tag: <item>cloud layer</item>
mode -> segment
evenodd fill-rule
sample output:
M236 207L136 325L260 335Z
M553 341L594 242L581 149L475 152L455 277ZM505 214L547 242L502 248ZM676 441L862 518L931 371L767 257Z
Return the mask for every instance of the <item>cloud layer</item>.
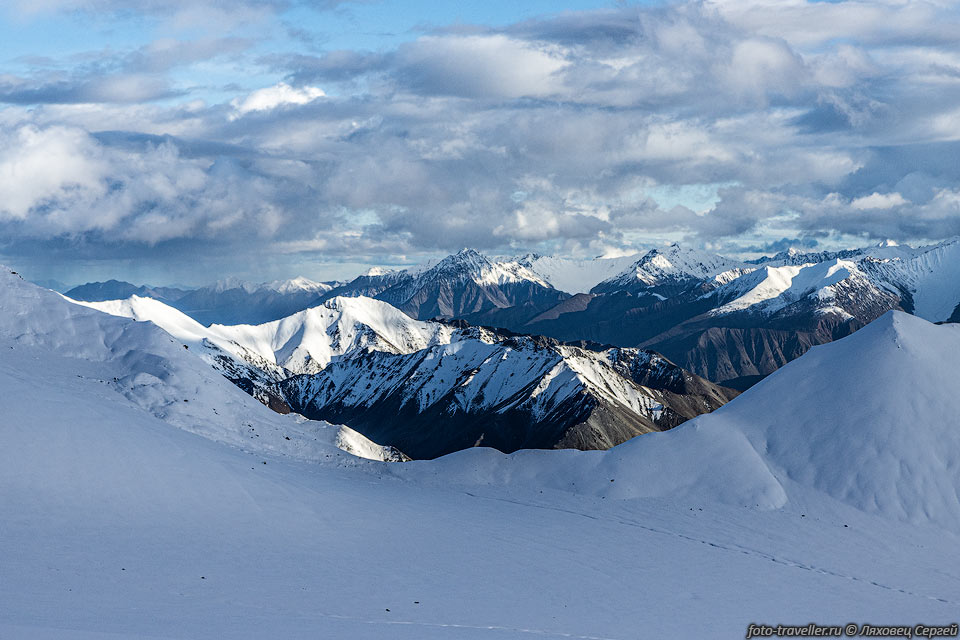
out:
M313 259L352 256L378 263L473 246L497 253L532 250L595 254L674 239L729 252L779 247L787 240L805 248L867 242L889 237L904 241L932 240L960 233L960 175L955 171L960 126L960 14L948 2L719 1L561 13L497 28L465 25L434 29L391 49L312 51L218 28L190 38L157 39L132 50L28 63L24 72L0 80L0 253L36 252L44 243L101 246L107 254L120 246L159 252L165 243L199 243L218 253L273 253ZM187 80L210 70L236 80L232 95L218 101ZM275 29L293 3L247 1L242 7ZM46 9L126 11L122 2L79 3L65 1L44 4ZM204 3L143 4L165 19L180 19ZM247 76L273 79L251 87Z

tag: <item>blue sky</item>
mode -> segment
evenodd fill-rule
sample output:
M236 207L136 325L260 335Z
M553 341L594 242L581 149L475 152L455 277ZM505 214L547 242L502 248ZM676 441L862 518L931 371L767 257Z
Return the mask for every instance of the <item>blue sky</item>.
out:
M706 0L686 3L501 1L444 3L391 0L13 0L0 11L0 260L32 276L71 282L114 277L142 282L198 284L229 275L258 280L286 277L345 278L370 265L409 264L469 246L498 256L533 251L575 256L620 255L675 241L732 255L751 256L789 246L824 249L869 244L887 238L917 244L960 235L960 41L960 17L953 1Z

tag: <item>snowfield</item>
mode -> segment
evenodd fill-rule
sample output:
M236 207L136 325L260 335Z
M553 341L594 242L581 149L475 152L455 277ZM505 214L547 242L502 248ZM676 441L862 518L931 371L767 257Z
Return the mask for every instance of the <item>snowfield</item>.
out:
M960 537L960 395L953 389L960 373L960 329L892 312L850 337L812 350L719 410L663 434L643 435L606 452L536 451L507 456L488 449L468 450L430 462L390 463L357 459L335 447L338 440L359 450L375 446L328 425L277 416L225 380L182 344L153 325L86 309L24 282L4 268L0 276L0 553L0 638L163 638L743 638L749 623L950 624L960 613L960 568L954 560Z

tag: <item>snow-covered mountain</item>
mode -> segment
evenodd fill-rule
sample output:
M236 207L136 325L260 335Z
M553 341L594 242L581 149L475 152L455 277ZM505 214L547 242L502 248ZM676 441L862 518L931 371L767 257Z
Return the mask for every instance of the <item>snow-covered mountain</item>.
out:
M722 285L711 295L719 301L728 300L709 312L712 317L741 312L749 312L769 316L799 314L802 310L790 308L801 305L804 311L822 315L834 314L845 318L860 317L868 321L877 314L899 306L900 298L888 289L879 286L854 262L836 258L817 263L805 263L801 265L765 266Z
M591 291L598 294L624 291L638 294L645 293L660 297L675 295L727 271L749 267L746 264L717 255L681 246L675 243L666 248L651 250L620 273L596 285Z
M335 359L356 356L369 350L397 353L409 353L457 339L458 330L446 324L416 321L386 303L365 297L349 298L338 297L279 320L259 325L213 325L205 327L182 312L156 300L135 296L125 300L78 303L110 314L154 323L191 349L224 375L273 409L290 411L274 389L277 383L293 375L318 372Z
M389 353L404 354L424 349L433 345L449 343L458 331L447 324L414 320L385 302L364 297L349 298L337 297L323 303L279 320L259 325L211 325L210 332L243 346L261 357L282 367L289 375L318 372L334 360L346 356L354 356L367 351L380 351Z
M865 251L865 255L860 262L862 268L875 280L882 283L888 283L905 297L904 308L918 316L934 322L939 322L954 319L960 302L960 238L955 238L932 246L913 249L901 246L877 248Z
M313 461L330 454L339 438L346 442L357 441L353 434L339 436L337 427L292 416L280 416L235 387L208 365L213 364L228 378L237 361L225 353L216 353L217 345L209 345L207 352L197 353L181 337L197 344L204 342L203 327L181 314L178 319L171 312L167 323L177 337L153 324L112 315L72 302L61 295L23 281L5 268L0 271L0 347L6 361L27 359L33 368L75 370L98 400L107 405L119 404L134 408L178 428L215 440L244 448L277 452ZM135 308L166 307L158 301L139 297L127 310L133 315ZM367 446L366 451L379 451L384 458L399 455L391 450ZM240 364L245 373L251 369Z
M552 287L545 279L521 263L513 261L496 262L472 249L464 249L433 264L401 271L378 271L366 274L343 286L331 291L328 295L368 295L387 302L415 318L458 317L480 322L488 313L508 308L530 316L570 296Z
M716 409L736 394L691 375L653 352L628 349L589 350L542 338L519 336L504 337L484 329L464 329L456 342L438 345L403 356L374 350L357 357L335 362L316 375L293 377L280 385L287 402L302 415L347 424L376 441L396 447L414 458L431 458L480 444L509 452L522 448L606 449L641 433L670 428L689 418Z

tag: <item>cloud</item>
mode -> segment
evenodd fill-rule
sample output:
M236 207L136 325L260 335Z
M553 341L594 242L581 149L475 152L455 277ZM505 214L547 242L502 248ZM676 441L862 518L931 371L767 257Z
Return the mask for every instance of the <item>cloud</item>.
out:
M287 105L303 105L326 95L323 90L317 87L307 86L295 88L283 82L281 82L273 86L255 90L243 98L236 98L230 103L236 112L231 117L235 118L256 111L268 111Z
M397 53L395 62L396 76L403 86L418 93L481 98L511 98L549 96L561 90L558 74L567 64L559 47L517 40L501 34L463 36L425 36L410 44L402 46Z
M888 209L909 204L900 193L895 193L882 194L875 192L869 195L854 199L851 203L852 207L857 210Z
M283 176L269 170L268 163L241 163L226 157L213 160L183 158L174 143L140 144L138 148L107 146L81 129L60 126L40 128L28 124L0 132L0 222L12 235L33 238L77 237L92 233L98 240L152 245L173 239L198 238L222 241L243 233L266 239L272 237L282 225L291 194L285 193Z
M124 52L95 52L82 60L23 60L23 72L0 77L1 167L24 178L0 184L0 229L8 245L66 247L64 238L108 251L117 246L177 247L222 254L276 253L303 257L360 255L392 260L473 246L496 253L535 249L594 255L670 238L733 250L777 249L788 244L826 248L851 238L937 239L960 232L960 180L956 168L960 64L958 9L949 3L754 1L692 2L562 13L502 26L458 25L431 29L395 47L317 51L287 38L282 3L241 2L241 9L260 13L286 40L265 45L247 32L180 40L154 40ZM185 77L216 68L219 98L200 100ZM145 4L168 21L191 10L188 2ZM103 11L131 6L103 0ZM53 170L36 174L47 157ZM199 3L200 9L214 11L218 3Z

